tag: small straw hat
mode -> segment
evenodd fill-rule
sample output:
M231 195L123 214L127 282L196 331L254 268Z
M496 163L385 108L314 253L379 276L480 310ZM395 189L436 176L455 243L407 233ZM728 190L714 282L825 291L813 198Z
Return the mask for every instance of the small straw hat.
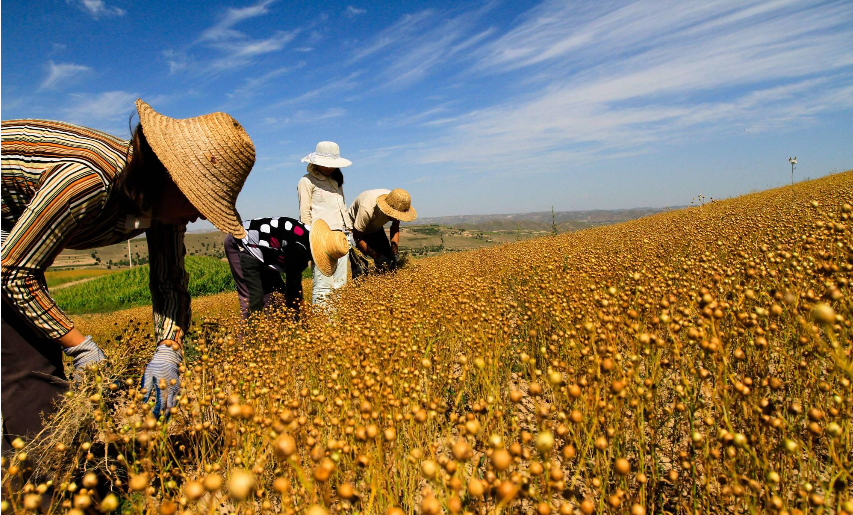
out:
M405 190L397 188L386 194L380 195L377 199L377 205L383 213L392 218L405 222L411 222L417 218L417 212L411 205L411 198L408 192Z
M171 178L196 209L209 221L220 230L231 234L239 239L246 235L235 205L237 197L255 162L255 149L252 141L242 126L230 115L220 112L184 119L173 119L157 112L140 98L136 103L145 137L154 152L166 168Z
M341 231L332 231L324 220L319 220L314 222L311 228L309 238L311 250L312 258L315 264L325 276L329 276L333 275L337 267L337 261L349 252L349 244L346 235Z
M337 143L329 141L322 141L317 144L315 152L309 154L300 160L301 162L310 163L321 166L332 168L342 168L350 166L352 163L350 160L340 157L340 150Z

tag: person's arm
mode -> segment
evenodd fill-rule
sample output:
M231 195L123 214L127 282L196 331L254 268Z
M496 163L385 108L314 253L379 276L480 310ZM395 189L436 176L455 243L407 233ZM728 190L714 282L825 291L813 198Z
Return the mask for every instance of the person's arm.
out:
M186 226L156 224L147 230L150 270L150 286L155 330L156 343L180 344L179 334L184 334L188 329L191 313L191 300L188 290L189 277L186 271L184 262L186 251L184 240Z
M364 254L374 259L378 258L378 253L368 246L366 242L363 238L363 233L353 227L352 231L353 237L356 243L356 247Z
M391 225L390 230L390 245L394 256L398 256L400 229L400 220L394 220Z
M48 292L43 272L63 249L77 229L78 225L85 217L100 212L106 199L106 188L100 175L83 165L73 163L58 165L50 173L10 232L2 249L2 298L29 323L36 332L66 348L75 347L86 339L58 306Z
M191 300L188 290L188 275L185 268L184 260L186 252L184 238L187 225L169 225L155 224L146 233L149 250L150 278L149 285L152 297L152 303L155 332L156 349L152 358L143 371L142 386L147 392L143 401L148 402L153 399L155 403L152 412L155 417L162 415L168 416L175 408L180 388L180 369L183 358L181 337L188 330L191 314Z
M307 177L302 177L297 186L299 206L300 221L304 224L309 226L312 225L311 206L313 185Z

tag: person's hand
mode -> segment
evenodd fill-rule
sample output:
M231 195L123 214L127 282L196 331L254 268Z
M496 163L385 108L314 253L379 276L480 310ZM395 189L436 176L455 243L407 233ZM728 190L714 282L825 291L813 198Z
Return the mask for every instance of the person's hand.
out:
M86 336L84 340L76 346L63 348L63 352L68 356L73 357L73 365L76 372L84 369L90 365L98 364L106 360L105 354L93 340L91 336Z
M391 242L390 244L392 252L395 256L399 253L398 244L394 242Z
M374 257L374 262L377 269L381 271L385 271L391 269L391 260L386 256L382 254L378 254L375 259Z
M182 361L182 353L175 350L168 344L160 344L151 360L144 370L142 380L142 388L146 389L146 395L143 401L147 403L153 394L156 395L153 415L158 418L162 413L168 416L170 408L174 407L177 403L176 398L179 392L179 368Z

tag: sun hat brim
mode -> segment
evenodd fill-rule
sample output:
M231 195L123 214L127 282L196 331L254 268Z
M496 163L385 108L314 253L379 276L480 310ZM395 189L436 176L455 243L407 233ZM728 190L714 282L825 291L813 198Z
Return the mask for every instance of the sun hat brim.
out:
M230 115L219 112L188 119L176 119L162 115L140 99L136 103L145 137L154 152L166 168L172 180L195 208L218 229L240 239L246 234L239 214L236 209L236 198L254 164L255 152L253 143L241 125Z
M414 221L417 217L417 213L414 207L410 207L407 212L399 211L393 208L387 203L386 198L389 194L384 194L377 197L377 205L384 214L392 218L405 222L409 222Z
M328 246L328 240L332 237L330 228L324 220L318 220L312 224L309 236L309 241L311 248L312 259L316 267L326 276L332 276L336 270L337 266L337 260L332 260L326 250Z
M301 159L301 162L308 163L331 168L343 168L351 166L352 162L347 159L339 157L335 158L316 155L316 153L312 153Z

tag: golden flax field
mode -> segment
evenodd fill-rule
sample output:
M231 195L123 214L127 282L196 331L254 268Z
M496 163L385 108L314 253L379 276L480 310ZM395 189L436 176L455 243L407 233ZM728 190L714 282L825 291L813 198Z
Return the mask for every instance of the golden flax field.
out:
M34 442L16 442L18 456L3 463L3 511L160 513L411 514L717 514L722 513L853 514L851 482L853 443L853 306L850 282L853 277L853 171L810 182L580 232L421 260L394 275L371 278L343 289L332 313L309 313L297 324L285 313L272 313L245 330L224 314L202 314L184 341L187 351L181 399L168 421L153 418L138 389L142 367L153 350L148 320L103 319L102 333L122 334L106 343L112 363L67 397L55 427Z

